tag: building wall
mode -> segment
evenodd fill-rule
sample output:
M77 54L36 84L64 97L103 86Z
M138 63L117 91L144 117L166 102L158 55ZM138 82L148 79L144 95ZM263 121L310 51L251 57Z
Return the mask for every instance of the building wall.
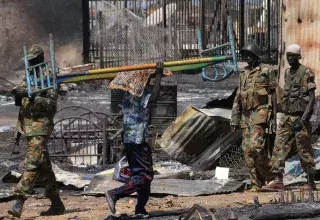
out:
M23 68L23 63L21 59L23 55L23 42L30 46L36 43L44 46L45 52L48 52L48 39L49 33L53 33L56 47L57 63L62 67L73 65L81 64L82 60L82 8L81 0L5 0L0 0L0 19L1 23L0 28L0 76L5 76L10 75L10 72Z
M283 0L282 6L282 28L281 32L282 34L282 38L280 54L280 84L283 85L284 83L284 73L285 69L289 67L286 58L286 50L289 45L295 43L301 46L302 50L302 56L301 63L313 69L313 70L316 75L316 81L317 87L316 94L320 95L320 50L319 52L320 46L320 17L318 13L320 0Z

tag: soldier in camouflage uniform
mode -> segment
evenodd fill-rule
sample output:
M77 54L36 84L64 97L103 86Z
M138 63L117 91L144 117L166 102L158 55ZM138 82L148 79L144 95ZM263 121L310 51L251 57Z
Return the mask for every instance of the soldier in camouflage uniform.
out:
M271 117L275 120L276 104L276 98L275 89L277 84L275 79L276 71L260 64L259 60L261 52L259 46L253 43L247 43L242 50L248 64L244 72L240 74L240 80L235 99L233 105L231 123L232 131L235 132L241 127L242 131L242 147L247 165L250 171L250 175L252 191L260 191L267 178L272 178L269 171L268 162L268 150L265 144L267 123Z
M25 160L24 168L24 172L21 179L17 185L15 191L17 198L15 203L8 213L16 217L20 217L25 200L29 197L33 190L35 182L40 183L45 187L45 194L51 201L51 205L48 211L41 212L41 215L55 215L64 213L65 209L59 195L59 191L54 173L52 169L48 151L46 144L47 140L53 129L53 119L56 112L57 100L58 95L56 90L52 89L36 94L32 97L28 97L25 80L23 80L19 85L12 90L16 100L16 105L20 106L18 122L18 129L26 138L28 147ZM44 62L44 52L40 45L33 45L30 49L28 55L28 60L31 66ZM40 67L36 67L36 71L40 71ZM45 71L45 67L41 70Z
M156 102L159 94L160 84L163 71L163 64L158 62L156 69L156 75L155 84L152 90L149 86L144 91L141 97L134 96L127 92L125 94L123 102L123 138L124 148L131 173L131 178L129 182L118 188L113 189L106 192L106 196L110 211L114 214L116 212L115 207L117 200L128 196L137 191L137 204L135 210L135 215L140 215L144 216L147 215L145 207L150 195L150 188L153 177L153 168L151 148L147 142L148 134L148 127L150 119L150 105Z
M282 115L278 126L273 154L270 162L272 167L271 170L276 176L275 180L263 188L268 191L280 190L284 190L283 179L283 175L285 164L285 162L293 151L298 152L303 170L308 174L308 182L309 186L316 191L315 176L315 166L311 144L311 128L310 119L313 112L313 108L315 101L315 91L316 87L314 74L311 69L299 63L299 59L301 59L301 50L300 46L296 44L291 44L287 50L287 58L288 62L291 67L285 70L284 78L285 82L282 99Z

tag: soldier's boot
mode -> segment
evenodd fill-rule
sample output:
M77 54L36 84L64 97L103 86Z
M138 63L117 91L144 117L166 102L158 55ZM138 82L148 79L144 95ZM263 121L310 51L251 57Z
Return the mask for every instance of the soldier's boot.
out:
M261 187L254 185L253 185L251 189L248 191L253 192L260 192L261 191Z
M65 210L65 207L59 195L54 196L50 197L49 198L51 202L51 205L47 211L43 211L39 214L42 216L60 215L64 214Z
M15 217L20 218L22 213L23 206L26 199L27 198L21 197L19 196L12 207L12 208L8 210L8 214L9 214Z
M283 175L281 174L276 174L275 179L275 180L270 182L270 183L265 186L262 187L262 191L266 192L271 191L269 192L276 191L283 191L284 189L283 179Z

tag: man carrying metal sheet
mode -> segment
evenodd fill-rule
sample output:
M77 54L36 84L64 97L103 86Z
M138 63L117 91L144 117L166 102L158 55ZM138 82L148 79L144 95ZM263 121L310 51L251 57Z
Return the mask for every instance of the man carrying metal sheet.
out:
M260 64L260 59L261 51L259 46L254 43L247 43L242 49L243 54L245 57L248 64L244 72L240 74L240 80L235 99L233 105L231 123L232 131L235 132L241 127L242 131L242 147L247 165L250 171L250 176L252 191L260 191L265 182L273 177L272 176L268 166L268 147L266 144L266 130L268 122L272 118L274 124L276 124L275 119L277 98L275 90L277 84L275 76L277 71Z
M311 189L316 190L315 177L315 166L311 144L311 125L310 120L315 102L315 91L316 87L315 80L315 76L311 69L299 63L299 59L301 59L301 50L300 46L296 44L291 44L287 50L287 58L290 68L286 69L284 77L285 83L283 92L281 109L284 114L281 117L277 131L275 145L270 163L272 167L271 170L276 176L275 181L264 187L266 191L284 190L283 175L286 160L294 150L298 152L303 170L308 174L308 184ZM296 149L293 148L295 144Z
M141 97L135 96L126 91L123 102L123 140L125 152L131 172L131 178L129 182L118 188L113 189L106 192L106 196L110 211L114 214L116 211L115 207L117 200L128 196L137 191L137 204L135 210L135 215L147 215L145 206L149 198L151 181L153 180L153 168L151 148L147 142L148 134L148 128L150 117L150 105L156 101L159 94L160 84L163 72L163 63L157 63L155 76L156 74L155 84L152 90L147 87L144 91Z
M24 203L31 194L34 188L35 182L40 183L45 187L45 194L51 201L51 205L48 211L42 212L41 215L56 215L63 214L65 210L64 205L59 196L59 191L54 173L53 173L48 150L46 145L47 140L51 133L53 128L53 119L56 112L58 92L54 89L50 89L42 92L37 93L31 97L28 96L25 80L23 80L20 84L11 91L15 95L16 105L20 107L19 116L17 126L17 130L21 132L26 137L28 147L24 165L24 172L15 190L17 199L14 205L8 212L11 215L15 217L20 217L21 215ZM33 45L30 49L27 58L31 66L33 66L44 62L44 52L40 45ZM41 66L36 66L33 71L36 71L39 75ZM46 68L42 69L43 74L51 74L46 72Z

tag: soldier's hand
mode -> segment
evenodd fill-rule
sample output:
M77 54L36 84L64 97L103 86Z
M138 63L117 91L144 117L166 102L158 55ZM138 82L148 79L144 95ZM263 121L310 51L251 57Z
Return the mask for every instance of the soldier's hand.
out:
M156 75L158 75L162 76L164 67L164 64L162 62L158 62L156 65Z
M17 91L18 87L14 87L10 92L12 95L16 96L17 95Z
M16 87L15 88L11 90L11 93L16 96L21 97L27 97L28 95L28 94L27 90L21 89L23 88Z
M239 126L235 125L231 125L231 127L232 133L236 133L240 128Z

